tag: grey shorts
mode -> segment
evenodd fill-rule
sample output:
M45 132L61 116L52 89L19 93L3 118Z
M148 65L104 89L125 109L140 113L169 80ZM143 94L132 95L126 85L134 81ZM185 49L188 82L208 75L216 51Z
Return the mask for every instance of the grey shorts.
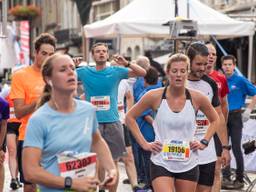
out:
M123 127L120 121L116 122L110 123L99 123L99 129L102 136L105 140L109 147L113 158L114 160L118 160L121 157L127 154L124 139Z

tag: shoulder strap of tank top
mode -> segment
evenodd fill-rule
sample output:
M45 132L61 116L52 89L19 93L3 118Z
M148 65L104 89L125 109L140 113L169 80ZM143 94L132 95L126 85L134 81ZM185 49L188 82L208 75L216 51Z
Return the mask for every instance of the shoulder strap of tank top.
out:
M164 88L162 95L160 104L157 108L155 112L156 115L161 104L163 99L166 99L166 93L168 85L168 83Z
M190 100L192 103L192 98L190 93L188 89L186 88L185 90L186 100Z
M165 99L166 99L166 93L168 85L166 86L165 87L162 95L162 99L160 100Z
M193 106L195 113L196 115L197 113L197 111L193 104L192 97L188 89L186 88L185 90L186 100L190 100L192 106Z

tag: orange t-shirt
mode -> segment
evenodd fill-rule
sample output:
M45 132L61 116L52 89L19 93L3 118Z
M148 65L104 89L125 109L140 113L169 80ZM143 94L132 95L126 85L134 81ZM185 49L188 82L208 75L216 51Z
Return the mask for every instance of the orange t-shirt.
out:
M29 66L27 67L22 69L18 71L13 74L12 79L10 97L12 100L17 99L24 99L24 103L27 104L31 104L33 101L38 100L42 93L45 84L42 77L41 72L36 70L33 67ZM21 125L19 129L19 140L24 140L25 136L26 127L31 114L27 114L27 115L21 118Z

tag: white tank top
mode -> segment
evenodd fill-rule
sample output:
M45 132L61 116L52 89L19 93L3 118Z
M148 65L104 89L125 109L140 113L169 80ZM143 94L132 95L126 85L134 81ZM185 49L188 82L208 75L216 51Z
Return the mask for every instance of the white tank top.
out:
M153 124L154 129L155 133L155 140L159 141L163 144L163 148L161 152L155 155L151 154L151 161L155 164L164 168L171 172L178 173L185 172L193 168L198 165L198 155L197 151L190 150L189 143L191 141L193 141L194 135L196 128L196 116L194 108L191 102L191 98L190 94L188 90L186 90L186 100L185 104L183 108L180 112L173 112L169 107L165 97L166 89L165 88L160 106L158 110L155 118Z
M127 79L122 79L119 84L118 91L118 109L119 119L122 124L125 124L125 108L124 101L125 95L129 90L130 92L128 81L127 83Z

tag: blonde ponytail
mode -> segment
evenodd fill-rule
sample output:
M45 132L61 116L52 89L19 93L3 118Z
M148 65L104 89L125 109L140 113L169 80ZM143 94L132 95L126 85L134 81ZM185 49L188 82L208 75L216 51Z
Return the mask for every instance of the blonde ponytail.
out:
M52 87L48 84L47 79L47 78L51 77L53 68L53 60L58 57L63 55L64 54L56 53L46 59L42 65L41 69L41 73L44 81L46 83L41 97L38 102L37 107L38 108L40 107L51 99L52 89Z

